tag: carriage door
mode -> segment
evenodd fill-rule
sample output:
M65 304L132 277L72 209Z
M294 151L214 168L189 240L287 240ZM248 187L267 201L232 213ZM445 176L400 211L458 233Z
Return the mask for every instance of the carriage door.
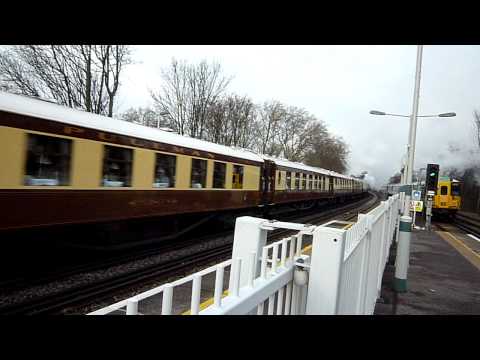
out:
M276 165L273 161L265 160L262 179L263 177L263 204L269 204L273 203L273 199L275 188L275 177Z

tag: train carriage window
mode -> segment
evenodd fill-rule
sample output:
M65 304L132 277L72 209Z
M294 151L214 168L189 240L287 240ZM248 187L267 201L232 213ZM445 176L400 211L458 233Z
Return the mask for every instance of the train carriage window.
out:
M213 188L225 188L226 172L226 164L221 162L214 162L213 186Z
M232 184L232 188L235 189L242 189L243 187L243 166L237 165L233 165Z
M441 195L447 195L448 193L448 187L446 186L441 186Z
M176 160L176 156L172 155L168 155L159 153L156 153L156 161L153 187L160 188L170 188L175 187L175 182Z
M291 189L291 172L287 171L289 172L286 172L286 189L289 190Z
M297 172L295 174L295 182L294 186L295 185L294 189L297 190L301 189L300 188L300 174L301 173Z
M281 171L278 171L277 185L279 186L281 185L282 173Z
M28 134L28 144L26 166L25 185L36 186L40 185L45 186L62 186L69 185L69 176L71 152L71 140L48 136L33 134Z
M192 160L191 177L191 188L205 188L206 186L207 164L207 160L197 159L193 158Z
M306 189L306 176L308 175L304 174L303 173L302 180L302 189Z
M111 187L127 187L131 186L131 178L132 166L133 150L131 149L107 145L104 145L103 177L102 186Z

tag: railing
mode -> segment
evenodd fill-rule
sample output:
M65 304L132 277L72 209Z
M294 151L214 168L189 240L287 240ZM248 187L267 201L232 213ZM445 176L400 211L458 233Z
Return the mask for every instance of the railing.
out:
M307 306L306 312L310 314L373 314L376 301L380 294L382 278L398 219L399 203L399 197L397 195L382 203L368 214L359 214L358 222L347 230L333 229L319 227L314 234L308 291Z
M192 285L189 314L216 315L255 314L259 315L340 314L373 314L376 301L380 293L382 277L398 221L400 195L394 195L367 214L359 214L358 222L346 230L323 226L309 226L291 223L275 222L249 217L237 217L232 255L232 259L181 279L155 288L89 314L99 315L122 311L128 315L138 314L138 302L156 295L162 294L162 302L158 301L159 312L165 315L177 313L171 309L174 289L191 281ZM202 278L215 272L215 289L212 302L205 309L200 309ZM299 230L296 235L265 245L267 232L276 228L283 228ZM312 235L311 256L301 253L305 235ZM230 265L230 275L228 292L224 291L225 270Z

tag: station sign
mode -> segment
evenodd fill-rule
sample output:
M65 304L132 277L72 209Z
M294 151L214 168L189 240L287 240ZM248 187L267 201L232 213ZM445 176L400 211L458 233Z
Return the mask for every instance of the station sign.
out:
M416 201L420 201L421 199L421 191L417 190L413 190L412 193L412 200Z
M410 211L421 212L423 211L423 201L411 201L410 206Z

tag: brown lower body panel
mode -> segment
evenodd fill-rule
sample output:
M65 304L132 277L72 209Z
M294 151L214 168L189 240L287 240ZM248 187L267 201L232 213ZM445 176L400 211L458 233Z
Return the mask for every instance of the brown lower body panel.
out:
M330 198L341 195L347 195L345 194L333 194L327 191L322 192L318 191L317 192L301 191L275 191L273 198L273 203L277 204L282 203L313 200L324 199Z
M0 230L24 228L64 224L75 224L93 222L107 222L133 218L152 217L186 213L207 212L254 207L260 204L261 193L257 191L171 190L150 191L146 190L87 190L29 189L27 190L0 190Z

